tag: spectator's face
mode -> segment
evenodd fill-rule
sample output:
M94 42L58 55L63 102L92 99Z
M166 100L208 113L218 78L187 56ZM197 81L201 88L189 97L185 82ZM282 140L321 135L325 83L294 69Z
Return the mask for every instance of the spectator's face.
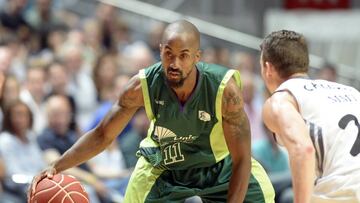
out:
M204 62L211 63L217 63L216 54L215 49L211 47L209 47L203 50L202 59Z
M158 46L161 42L162 35L164 31L165 27L166 26L162 23L159 23L152 27L149 33L149 43L150 47L155 48L159 47Z
M51 31L48 36L47 41L49 45L54 51L58 51L63 44L65 40L65 33L62 31L57 30L55 31Z
M182 87L184 83L192 71L194 71L196 63L200 60L200 51L196 47L193 42L194 41L187 36L174 34L174 36L170 35L164 43L160 45L160 49L162 64L168 83L171 87L176 88Z
M69 104L64 98L60 97L55 97L57 98L50 98L48 102L48 124L50 128L54 130L57 134L62 135L64 135L69 129L70 124L71 120L71 108Z
M11 65L12 59L12 55L10 49L4 47L0 47L0 71L4 71L2 72L7 73Z
M319 74L318 77L318 79L322 79L334 82L336 82L337 78L337 76L336 72L333 71L329 69L324 68L326 69L322 69Z
M115 19L112 19L116 13L115 12L115 7L112 6L107 4L100 3L98 6L97 11L97 16L99 20L111 22Z
M233 56L232 61L233 59L233 67L237 69L241 71L239 72L246 71L251 72L255 72L255 66L256 68L255 61L255 57L252 55L248 53L244 52L236 52Z
M101 41L103 37L102 34L101 29L102 31L101 25L96 21L86 21L84 27L84 36L83 36L85 41L92 46L100 46Z
M80 71L82 64L82 56L80 52L80 50L74 49L75 50L71 50L68 52L65 60L67 68L68 68L71 73L78 73Z
M116 77L117 71L117 66L116 61L110 58L104 59L98 70L98 73L97 73L101 84L105 86L111 86L113 83Z
M225 66L228 66L230 59L230 51L226 48L223 47L223 48L218 49L217 52L218 63Z
M62 66L57 64L55 64L51 67L50 67L48 75L48 80L54 93L63 94L67 93L66 92L66 88L68 81L68 76L66 72L65 67Z
M37 98L42 98L44 95L45 77L45 73L44 70L40 69L30 69L28 73L27 82L27 87L31 94Z
M13 106L10 113L11 117L10 119L12 127L16 133L23 132L30 128L30 113L27 107L23 104L18 104L14 106Z
M12 78L10 77L5 80L3 92L3 105L7 105L12 101L14 101L18 99L19 98L20 88L18 81L14 78Z

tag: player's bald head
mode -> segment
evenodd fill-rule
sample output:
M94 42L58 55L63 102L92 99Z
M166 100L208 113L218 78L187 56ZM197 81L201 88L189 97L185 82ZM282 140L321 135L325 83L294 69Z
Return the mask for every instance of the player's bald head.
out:
M200 34L198 29L193 24L188 21L184 20L180 20L170 24L166 27L162 38L162 42L163 44L172 39L177 38L186 39L187 42L196 46L196 49L199 49L200 45Z

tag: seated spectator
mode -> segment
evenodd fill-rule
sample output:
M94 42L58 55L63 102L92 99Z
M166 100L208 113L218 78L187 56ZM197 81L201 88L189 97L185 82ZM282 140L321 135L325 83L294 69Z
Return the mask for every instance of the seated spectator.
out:
M50 64L47 68L47 75L49 92L46 98L50 97L52 95L63 95L67 97L71 105L71 109L72 115L70 127L72 130L76 130L81 135L81 131L77 125L76 121L76 117L77 111L74 97L70 94L69 89L68 83L69 81L69 76L63 63L64 62L58 61L54 61L54 62Z
M121 68L119 73L124 74L131 76L137 74L140 69L147 67L154 63L155 59L154 60L153 54L150 48L142 41L137 41L133 43L128 45L124 48L124 49L120 54L121 59L120 64Z
M31 130L33 119L32 113L26 104L18 100L16 100L9 104L9 105L5 110L3 126L3 131L0 135L0 154L4 160L5 166L6 176L13 180L19 184L5 184L8 189L13 189L12 192L16 193L19 197L26 198L26 188L31 181L33 176L41 171L46 166L42 156L42 153L36 141L36 137Z
M3 95L0 99L0 120L1 128L2 128L4 109L12 102L19 99L20 91L20 84L16 77L12 76L8 75L10 76L7 76L4 82L3 88L1 92Z
M86 69L87 64L84 63L84 59L83 52L84 51L83 46L68 45L63 48L62 52L62 56L61 60L63 60L66 71L69 75L69 83L68 81L69 92L74 98L75 103L77 111L76 118L77 123L81 129L85 129L87 124L89 123L89 119L93 113L97 105L96 95L97 95L96 89L93 81L90 75L87 73Z
M50 96L46 102L46 109L47 113L48 125L41 135L37 139L40 146L44 153L45 158L48 163L51 163L61 155L75 143L78 138L76 131L70 128L71 118L71 108L70 103L67 97L63 95L54 95ZM99 178L91 172L87 164L83 164L78 167L70 169L64 172L74 176L84 183L86 189L88 193L90 198L90 202L99 202L98 196L104 200L108 198L108 190Z
M334 82L338 81L337 80L337 71L336 67L332 64L328 63L325 63L320 69L318 73L317 74L316 78L318 79L322 79Z
M61 15L63 14L59 10L53 9L53 0L34 0L35 3L27 9L26 10L25 14L25 18L27 22L32 28L34 30L38 33L39 33L41 37L40 36L41 41L40 46L41 49L47 48L47 43L46 41L48 34L52 27L55 27L59 25L65 24L65 18L67 21L67 16Z
M160 52L159 45L161 42L163 33L165 29L166 25L165 23L158 21L156 21L151 24L149 32L148 31L147 41L149 45L149 47L153 53L153 54L155 61L160 61Z
M46 78L46 74L44 68L40 67L30 67L27 71L25 84L24 84L23 88L20 93L20 99L28 105L32 112L34 116L34 122L33 129L38 135L43 130L46 125L46 121L43 109L44 101L46 94L45 90Z
M97 99L100 103L101 102L109 100L113 100L116 101L112 98L108 98L108 94L106 94L107 90L112 91L113 91L113 87L118 73L118 66L116 58L116 55L108 54L104 54L98 58L93 69L92 76L97 92Z
M5 46L1 45L0 48L0 71L2 71L5 75L9 74L12 66L13 54L11 50L8 46ZM0 39L2 40L3 36L0 36Z

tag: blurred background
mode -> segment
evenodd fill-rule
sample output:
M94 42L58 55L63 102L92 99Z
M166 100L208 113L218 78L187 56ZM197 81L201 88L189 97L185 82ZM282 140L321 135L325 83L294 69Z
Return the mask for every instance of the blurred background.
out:
M286 152L274 142L271 134L264 126L261 120L261 109L264 99L269 96L260 78L259 53L259 46L263 37L273 31L281 29L290 29L304 34L309 43L311 71L310 77L345 83L360 89L360 40L360 1L352 0L137 0L0 0L0 70L7 75L0 100L0 203L10 203L25 202L26 189L33 176L63 153L85 132L97 125L123 90L126 83L140 69L159 61L159 44L163 30L167 23L182 19L187 19L196 25L202 34L201 45L203 61L222 65L240 70L244 86L243 91L246 111L251 123L253 156L260 161L270 176L276 191L276 202L292 202L291 180ZM146 135L148 123L144 110L139 110L124 131L112 145L102 153L88 162L66 172L75 176L84 183L92 203L121 202L128 180L137 159L135 155L140 141ZM186 202L199 202L199 198L192 198Z

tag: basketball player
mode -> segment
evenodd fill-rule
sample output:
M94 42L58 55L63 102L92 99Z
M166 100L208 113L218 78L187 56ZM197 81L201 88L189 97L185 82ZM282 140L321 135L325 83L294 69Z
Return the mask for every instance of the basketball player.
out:
M167 26L160 45L161 61L142 71L130 80L127 88L104 120L93 130L86 134L56 162L34 179L33 188L41 178L54 175L89 159L103 150L111 143L132 117L139 107L145 106L146 113L151 122L147 137L140 143L139 158L126 191L125 202L183 202L186 198L196 195L200 196L204 202L274 202L274 190L264 170L256 161L251 159L250 150L250 130L248 120L243 108L243 102L240 87L240 77L239 72L216 65L212 65L200 62L200 34L196 27L188 21L178 21Z
M289 154L292 176L294 196L294 202L301 203L306 203L310 202L319 203L349 202L356 203L360 202L360 93L352 87L323 80L309 80L307 73L309 64L308 49L304 36L292 31L281 30L270 34L263 41L261 45L261 73L264 81L271 95L264 104L263 117L265 123L275 134L277 141L285 146Z

